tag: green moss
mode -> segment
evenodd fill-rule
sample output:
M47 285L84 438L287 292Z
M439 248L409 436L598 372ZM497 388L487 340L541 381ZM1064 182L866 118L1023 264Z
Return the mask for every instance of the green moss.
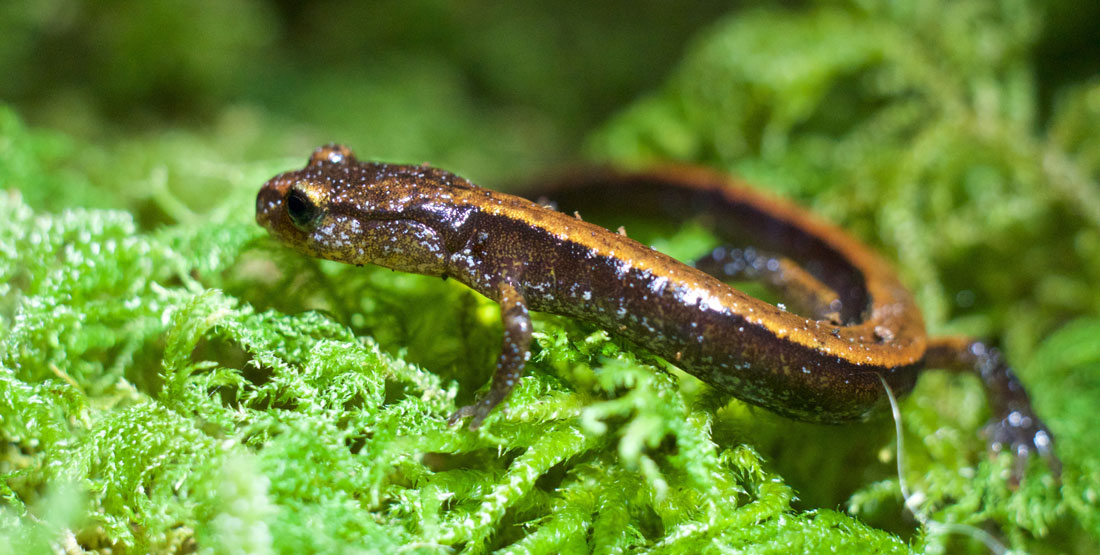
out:
M1100 546L1100 444L1091 417L1100 398L1100 187L1098 82L1070 82L1045 105L1030 56L1042 36L1042 11L1028 2L972 2L828 3L796 11L764 6L732 14L701 34L665 85L626 109L589 139L592 154L626 164L673 158L724 168L811 205L891 255L917 291L932 329L999 336L1056 436L1064 470L1057 481L1038 460L1017 490L1005 481L1008 459L988 459L978 434L987 413L976 379L930 373L902 406L910 503L928 524L913 524L900 498L890 422L831 427L794 423L721 396L663 361L598 329L563 317L535 315L535 355L516 391L477 433L446 426L445 417L486 385L500 341L497 307L453 282L305 259L279 246L252 222L254 192L270 174L300 165L312 144L353 133L360 154L441 159L489 175L505 175L530 162L567 155L546 119L487 101L475 91L512 82L560 107L576 101L552 95L568 81L514 65L534 27L525 13L489 34L516 42L516 49L490 56L503 73L471 87L451 58L412 63L407 52L385 52L380 66L264 70L250 56L270 45L276 13L266 5L239 1L251 24L233 26L213 15L193 29L173 17L178 3L158 3L135 13L89 7L89 18L40 36L28 31L49 12L12 7L0 60L12 76L32 73L12 61L25 46L70 36L111 47L88 57L133 58L176 92L158 96L156 84L123 72L96 101L79 100L104 84L64 82L37 103L32 77L3 85L23 102L0 112L0 553L72 548L120 552L595 552L983 552L982 543L945 525L983 529L1014 550L1090 553ZM184 118L204 113L210 128L189 130L155 119L115 122L121 107L166 97ZM397 20L444 17L401 44L434 44L461 16L430 5L397 9ZM707 235L691 225L653 241L672 253L691 254L706 245ZM322 37L322 52L344 55L389 39L364 33ZM142 62L155 20L169 26L167 59ZM300 32L343 29L318 26L312 11L294 20ZM68 133L25 125L22 113L65 127ZM195 50L197 27L220 36ZM228 108L222 95L240 93L245 99ZM486 48L462 38L460 53ZM213 66L200 61L236 48Z

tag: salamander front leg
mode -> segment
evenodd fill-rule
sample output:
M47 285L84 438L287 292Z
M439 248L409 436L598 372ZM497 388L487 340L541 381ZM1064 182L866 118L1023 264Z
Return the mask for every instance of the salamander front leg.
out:
M530 357L530 345L532 330L528 309L522 296L512 284L503 281L498 288L503 328L502 350L498 360L489 391L474 404L461 407L448 420L449 426L468 416L472 416L469 425L470 430L476 430L492 409L502 402L514 388L522 374L526 363Z
M1061 464L1053 452L1053 436L1034 411L1023 385L1007 365L999 352L982 342L963 337L930 338L925 360L926 366L954 371L970 371L978 375L982 380L992 412L992 418L986 428L991 451L1010 451L1016 458L1013 481L1018 483L1024 472L1028 458L1032 452L1041 455L1048 463L1055 474L1060 473Z

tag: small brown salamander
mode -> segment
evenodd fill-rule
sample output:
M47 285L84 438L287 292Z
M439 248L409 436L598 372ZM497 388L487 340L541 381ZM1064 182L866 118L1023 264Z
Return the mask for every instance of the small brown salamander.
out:
M257 196L257 221L280 241L306 254L352 264L374 264L402 271L454 278L501 305L503 345L489 391L477 402L452 414L451 423L470 416L473 429L511 392L529 359L532 328L528 309L566 315L592 322L647 348L709 384L740 399L798 420L837 423L863 418L885 405L883 378L898 395L910 391L924 367L976 373L984 383L993 414L989 438L994 449L1010 449L1023 462L1034 451L1053 461L1052 436L1034 412L1024 388L996 351L977 341L958 338L928 339L919 308L888 265L860 242L794 205L739 186L730 178L692 167L635 173L595 172L565 180L552 189L561 202L611 206L633 214L662 214L680 219L697 213L724 243L691 267L623 235L522 198L481 188L460 177L433 167L359 162L347 147L331 145L316 149L304 169L278 175L265 184ZM750 296L725 283L732 279L758 279L809 314L807 318Z

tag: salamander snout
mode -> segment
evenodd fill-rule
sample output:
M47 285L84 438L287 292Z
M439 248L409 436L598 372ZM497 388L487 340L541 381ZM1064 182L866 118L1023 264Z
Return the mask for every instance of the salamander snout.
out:
M273 180L268 182L258 191L256 202L256 222L261 226L270 230L274 220L273 216L277 214L281 209L283 194L280 187Z

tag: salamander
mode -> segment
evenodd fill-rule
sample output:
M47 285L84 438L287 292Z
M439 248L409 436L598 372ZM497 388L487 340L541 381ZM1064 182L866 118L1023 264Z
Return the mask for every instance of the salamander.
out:
M863 419L883 408L886 397L883 381L898 395L910 391L925 367L975 373L982 379L993 415L988 430L992 448L1011 451L1022 461L1034 452L1053 460L1053 437L1033 410L1024 387L997 351L981 341L958 337L929 338L915 300L885 261L851 236L793 204L745 187L729 177L699 168L677 167L638 172L594 171L565 178L550 188L564 205L612 206L628 213L685 219L694 215L709 225L722 244L690 266L624 235L524 198L482 188L450 172L427 166L361 162L343 145L316 148L304 169L276 175L258 191L256 219L277 240L307 255L358 265L373 264L397 270L455 279L500 304L503 327L502 348L489 389L476 403L460 408L449 418L452 425L468 416L473 430L510 394L529 359L532 330L530 309L586 320L650 350L722 392L785 416L806 421L837 423ZM728 283L736 279L761 281L800 308L803 315L748 295Z

